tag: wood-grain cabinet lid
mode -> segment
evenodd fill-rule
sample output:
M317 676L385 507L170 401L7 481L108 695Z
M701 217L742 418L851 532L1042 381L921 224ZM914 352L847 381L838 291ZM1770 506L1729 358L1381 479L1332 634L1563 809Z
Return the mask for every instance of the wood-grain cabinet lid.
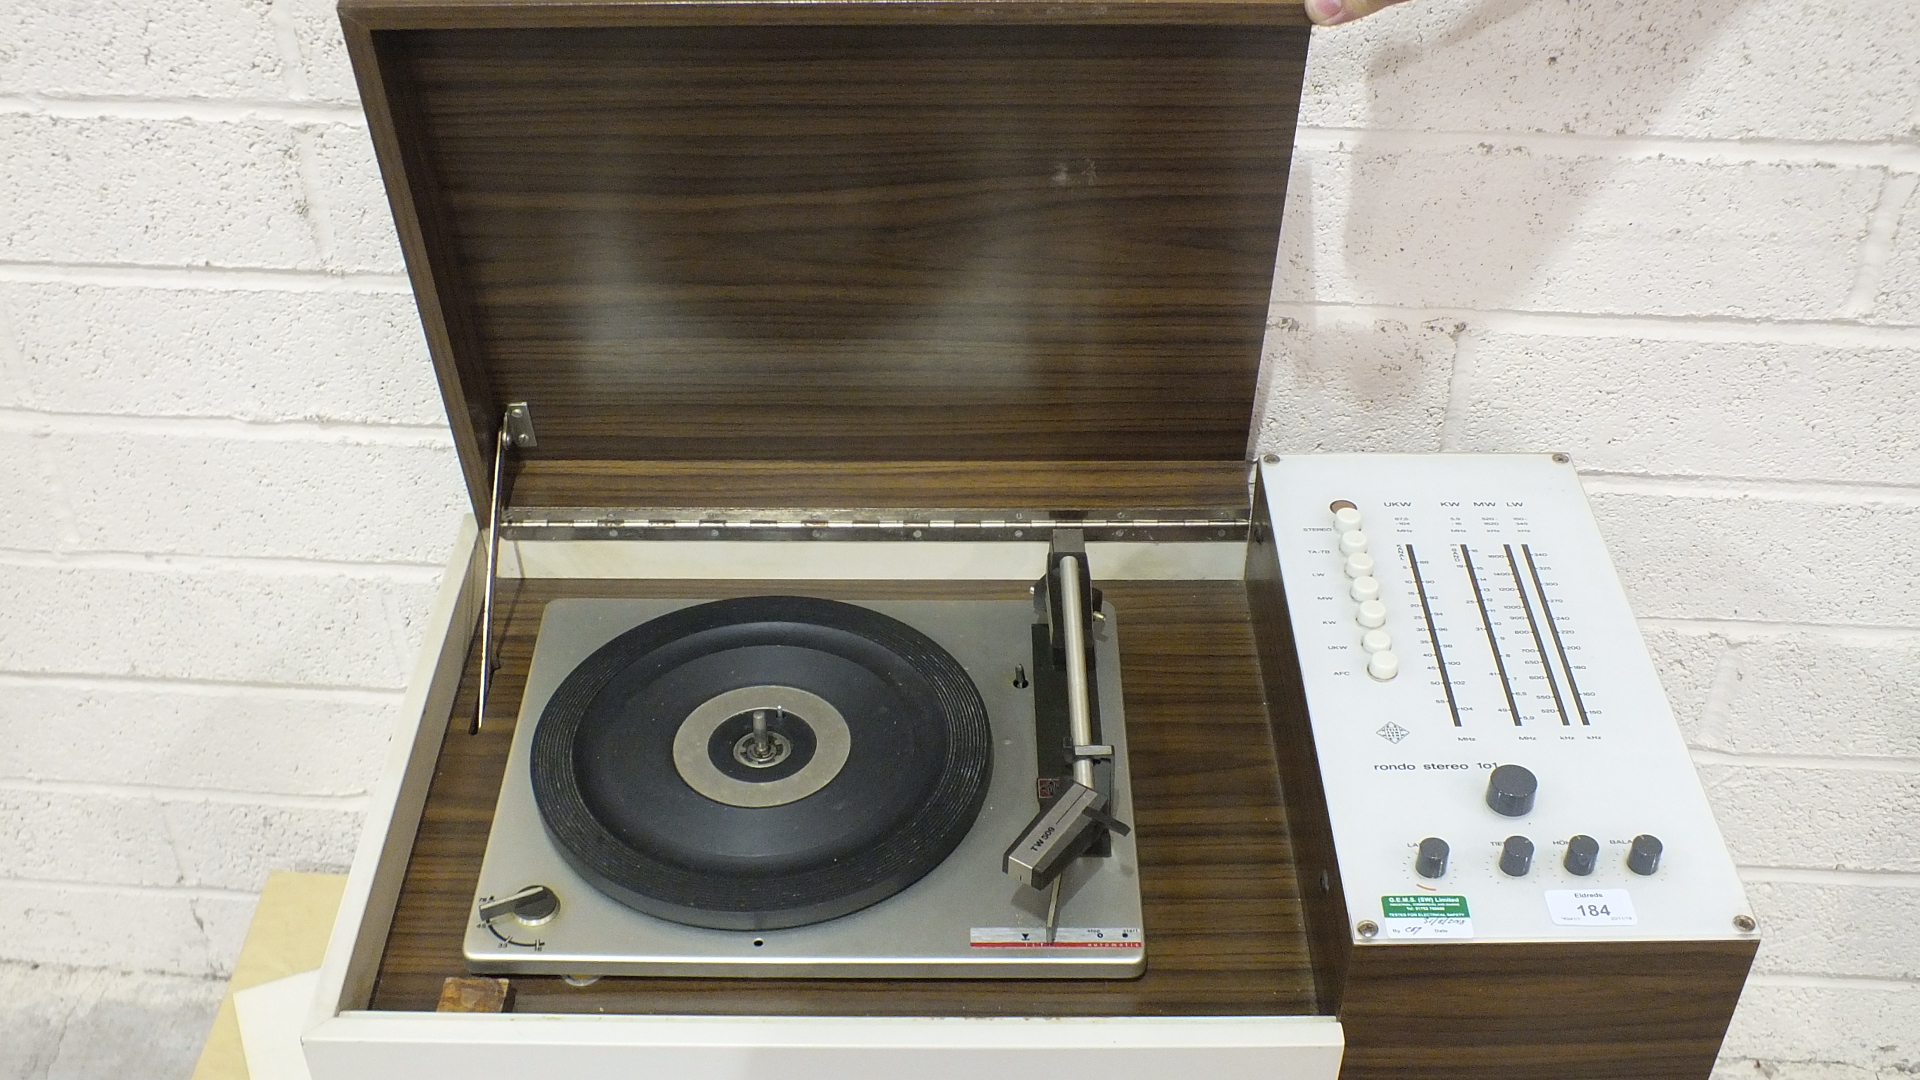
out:
M968 3L924 2L551 4L348 0L341 17L468 484L482 506L505 404L529 402L539 443L524 456L534 461L1240 461L1245 454L1309 33L1297 3Z

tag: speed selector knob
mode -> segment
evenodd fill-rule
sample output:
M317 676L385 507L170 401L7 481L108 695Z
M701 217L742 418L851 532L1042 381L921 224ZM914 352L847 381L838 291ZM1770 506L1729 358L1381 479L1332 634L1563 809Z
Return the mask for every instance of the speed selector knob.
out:
M1638 875L1645 876L1651 875L1657 871L1663 850L1663 842L1651 835L1643 834L1635 837L1632 841L1627 860L1629 870Z
M548 887L535 884L508 896L482 903L479 907L479 915L483 921L490 922L509 914L530 925L540 923L552 917L559 905L557 895Z
M1430 836L1419 843L1415 869L1420 876L1432 879L1443 877L1446 872L1450 847L1444 840Z
M1487 805L1497 813L1510 817L1520 817L1530 812L1533 807L1538 784L1536 776L1524 766L1508 764L1496 767L1490 775L1486 798Z

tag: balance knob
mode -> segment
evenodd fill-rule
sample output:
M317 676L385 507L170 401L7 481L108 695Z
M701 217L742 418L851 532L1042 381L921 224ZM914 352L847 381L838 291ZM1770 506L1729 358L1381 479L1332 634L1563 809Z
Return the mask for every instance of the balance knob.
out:
M1448 844L1442 839L1430 837L1420 841L1415 869L1420 876L1435 879L1445 876L1450 848Z
M1600 844L1593 838L1586 835L1576 835L1568 841L1567 848L1563 861L1564 868L1570 873L1577 876L1588 876L1594 871Z
M1633 873L1643 876L1652 875L1657 871L1663 850L1663 842L1651 835L1643 834L1633 838L1627 861L1628 867Z
M1507 838L1503 845L1499 863L1501 871L1511 877L1523 877L1529 873L1534 852L1534 845L1530 839L1524 836L1515 835Z
M1531 771L1519 765L1506 764L1492 770L1486 795L1487 805L1500 815L1519 818L1532 810L1538 784L1537 779Z
M534 885L523 889L509 896L479 905L479 913L482 921L491 922L509 913L528 925L543 922L556 912L559 904L556 894L548 886Z

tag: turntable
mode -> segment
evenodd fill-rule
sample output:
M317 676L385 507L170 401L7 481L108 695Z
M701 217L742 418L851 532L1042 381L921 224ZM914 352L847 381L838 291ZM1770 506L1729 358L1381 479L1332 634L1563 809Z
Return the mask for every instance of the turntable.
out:
M712 601L562 599L546 606L480 877L465 953L475 971L603 975L1124 977L1141 973L1146 959L1128 777L1114 613L1082 603L1084 550L1075 548L1035 590L1035 601L884 601L856 604L799 596L754 596ZM1055 624L1050 597L1065 588L1064 625Z

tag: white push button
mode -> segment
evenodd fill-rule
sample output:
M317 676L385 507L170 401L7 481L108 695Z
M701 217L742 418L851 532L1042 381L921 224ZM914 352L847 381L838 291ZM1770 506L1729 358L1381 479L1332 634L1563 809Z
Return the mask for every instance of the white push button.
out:
M1340 539L1340 550L1343 555L1349 555L1367 552L1368 541L1364 532L1357 530L1344 533Z
M1383 626L1386 619L1386 607L1380 600L1369 600L1360 604L1357 616L1357 621L1361 627L1371 629Z
M1368 653L1377 653L1389 650L1392 644L1390 635L1383 630L1368 630L1362 637L1362 646Z
M1347 506L1334 511L1333 518L1336 531L1343 535L1348 532L1356 531L1361 528L1362 516L1359 511L1351 506Z
M1368 673L1374 678L1383 681L1390 680L1398 674L1399 662L1396 654L1389 650L1372 653L1367 666Z
M1347 576L1354 578L1370 577L1374 575L1375 561L1372 556L1364 552L1348 555L1345 564L1345 571Z
M1355 579L1350 586L1350 594L1352 598L1363 603L1368 601L1377 600L1380 594L1380 586L1376 579L1369 576Z

